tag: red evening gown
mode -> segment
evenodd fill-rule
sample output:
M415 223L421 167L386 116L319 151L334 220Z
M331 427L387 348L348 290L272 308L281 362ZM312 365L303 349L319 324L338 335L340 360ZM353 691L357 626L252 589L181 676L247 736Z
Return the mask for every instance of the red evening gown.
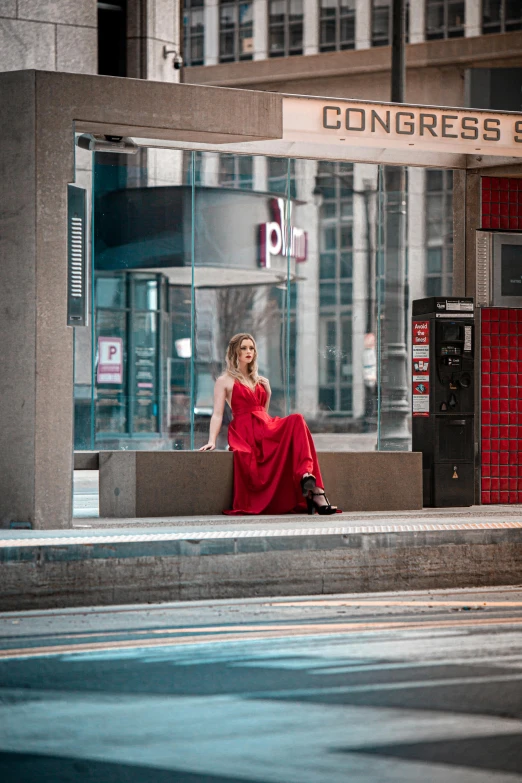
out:
M293 414L283 418L270 416L265 409L267 395L264 386L259 382L254 391L236 380L233 388L231 402L233 417L228 430L229 445L234 455L234 486L233 509L222 512L226 514L280 514L305 511L307 506L299 483L304 473L311 473L315 476L318 488L323 486L320 470L312 437L302 415Z

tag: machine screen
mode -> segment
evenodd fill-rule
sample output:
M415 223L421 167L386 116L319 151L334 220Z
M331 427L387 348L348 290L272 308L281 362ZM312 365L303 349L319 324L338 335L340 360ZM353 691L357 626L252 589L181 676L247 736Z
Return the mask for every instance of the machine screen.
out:
M522 245L515 245L503 244L501 251L501 296L522 296Z

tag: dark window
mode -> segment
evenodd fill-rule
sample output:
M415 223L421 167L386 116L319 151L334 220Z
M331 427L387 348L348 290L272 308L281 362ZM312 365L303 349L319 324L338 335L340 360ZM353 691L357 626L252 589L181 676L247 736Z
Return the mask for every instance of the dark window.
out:
M521 0L483 0L482 13L482 30L484 34L506 32L522 29L522 4Z
M275 57L303 54L303 0L270 0L269 5L269 57Z
M241 2L237 0L221 0L220 13L220 49L219 56L220 62L226 62L252 59L253 53L253 21L252 2Z
M392 35L392 0L372 0L372 46L384 46L391 45ZM405 42L409 41L409 0L405 1Z
M464 36L465 10L465 0L426 0L426 39L431 40Z
M102 75L125 77L127 73L127 37L126 33L127 15L127 0L111 0L111 2L97 2L98 28L98 73Z
M184 5L184 47L183 54L185 66L204 65L204 0L185 0Z
M355 0L320 0L320 52L349 49L355 48Z

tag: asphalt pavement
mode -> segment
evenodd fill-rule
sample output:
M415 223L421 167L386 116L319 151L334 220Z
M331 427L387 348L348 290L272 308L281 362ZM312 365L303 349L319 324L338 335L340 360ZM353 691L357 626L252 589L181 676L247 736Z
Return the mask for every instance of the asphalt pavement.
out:
M3 613L0 617L0 779L5 783L100 781L104 783L391 783L505 783L522 780L522 588L511 588L217 601Z

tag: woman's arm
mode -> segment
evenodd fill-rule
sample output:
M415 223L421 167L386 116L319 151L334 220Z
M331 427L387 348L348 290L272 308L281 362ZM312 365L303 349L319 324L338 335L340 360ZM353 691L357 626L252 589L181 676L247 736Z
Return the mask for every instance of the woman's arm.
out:
M216 380L214 391L214 402L213 413L210 422L209 440L199 451L214 450L216 445L216 440L221 428L226 397L226 377L221 377Z
M271 396L272 393L271 390L270 384L268 379L262 376L260 376L260 381L263 385L265 389L267 396L265 407L266 412L268 412Z

